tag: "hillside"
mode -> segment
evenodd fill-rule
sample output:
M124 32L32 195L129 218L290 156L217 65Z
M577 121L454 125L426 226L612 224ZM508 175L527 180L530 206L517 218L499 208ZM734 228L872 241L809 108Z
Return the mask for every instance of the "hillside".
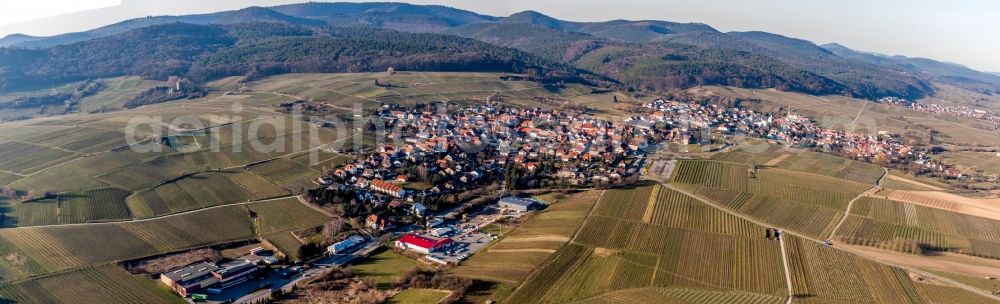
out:
M838 45L819 46L809 41L763 32L720 32L705 24L647 20L615 20L599 22L580 22L560 20L535 11L525 11L505 17L495 17L443 6L426 6L398 3L302 3L263 8L255 7L217 13L177 16L160 16L134 19L91 30L48 37L13 35L0 39L0 46L27 48L55 48L74 43L98 40L146 27L175 23L202 25L231 25L247 23L263 23L256 28L297 26L321 37L327 26L377 28L412 33L435 33L461 36L490 44L513 48L553 61L591 71L635 88L650 89L686 88L708 84L728 85L749 88L770 88L814 94L837 94L873 100L888 96L917 100L935 93L933 83L941 82L984 93L1000 91L1000 77L961 66L920 58L890 57L857 52ZM448 70L476 70L475 63L464 60L463 67L459 68L449 64ZM508 64L509 60L491 60L482 69L495 72L497 62ZM267 42L268 46L281 46L259 35L253 42ZM429 57L447 57L454 53L447 51ZM185 62L173 72L184 71ZM523 71L517 66L503 70ZM233 70L245 71L245 67L238 67ZM231 75L237 72L225 72L220 75ZM209 54L218 50L202 50ZM332 69L345 72L351 69Z
M469 39L435 34L411 34L392 31L360 28L312 28L256 22L225 25L203 25L175 23L145 27L106 37L43 49L33 50L0 48L0 82L9 87L66 82L96 78L137 75L152 79L164 79L172 75L185 75L200 82L226 76L261 76L291 72L348 72L381 71L391 66L403 70L470 71L489 71L526 73L558 80L582 81L582 77L599 78L571 67L542 59L514 49L499 47Z
M904 56L889 56L873 53L857 51L839 44L832 43L820 46L836 55L842 57L886 67L910 73L921 74L928 78L943 82L976 90L984 93L1000 91L1000 75L994 73L980 72L958 64L943 62L925 58L912 58Z

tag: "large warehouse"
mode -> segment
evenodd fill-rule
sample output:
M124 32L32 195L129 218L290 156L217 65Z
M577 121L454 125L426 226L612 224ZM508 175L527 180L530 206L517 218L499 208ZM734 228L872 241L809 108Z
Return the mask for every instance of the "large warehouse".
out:
M220 281L214 276L213 272L219 268L211 263L202 262L193 264L160 274L160 281L164 283L183 297L187 296L191 293L196 292L215 284Z

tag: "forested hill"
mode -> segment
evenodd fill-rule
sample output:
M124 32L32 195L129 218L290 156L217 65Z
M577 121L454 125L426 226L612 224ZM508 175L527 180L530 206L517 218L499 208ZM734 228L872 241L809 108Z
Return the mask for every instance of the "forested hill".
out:
M80 79L93 76L133 74L159 78L166 74L187 73L195 79L254 72L278 73L288 71L346 71L381 68L389 64L403 68L475 71L525 71L569 79L587 78L642 89L666 89L717 84L753 88L772 88L816 94L838 94L871 99L891 96L915 99L934 93L934 82L942 82L986 93L1000 93L1000 77L957 65L919 58L877 56L834 45L818 46L812 42L764 32L720 32L706 24L649 20L637 21L576 22L560 20L531 10L500 18L442 6L425 6L400 3L302 3L263 8L257 7L208 14L138 18L91 30L48 37L13 35L0 39L0 45L18 49L0 49L0 88L42 81ZM155 36L164 26L182 29L175 22L208 28L206 34L166 32L166 37ZM357 28L392 30L402 32L374 31L370 37L330 34L330 28L339 28L341 33L361 31ZM122 60L108 60L111 55L117 55L127 43L138 43L137 49L147 53L121 54ZM108 56L91 52L89 47L105 51ZM74 61L69 54L83 55Z
M311 27L278 23L255 22L223 25L203 25L175 23L145 27L105 37L42 49L0 48L0 84L10 87L64 82L104 77L136 75L154 79L165 79L172 75L182 75L199 82L226 76L248 76L253 77L292 72L347 72L382 71L391 66L401 70L434 71L488 71L522 73L538 76L550 81L607 82L603 78L570 66L550 61L518 50L496 46L470 39L447 35L406 33L369 28Z

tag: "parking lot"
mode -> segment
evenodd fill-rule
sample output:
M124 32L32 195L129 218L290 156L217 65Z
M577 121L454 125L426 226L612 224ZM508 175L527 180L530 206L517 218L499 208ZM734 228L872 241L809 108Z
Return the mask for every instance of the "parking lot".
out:
M455 244L450 250L443 252L435 252L428 255L429 256L447 263L457 263L465 259L489 245L493 238L490 234L473 232L460 235L454 236Z

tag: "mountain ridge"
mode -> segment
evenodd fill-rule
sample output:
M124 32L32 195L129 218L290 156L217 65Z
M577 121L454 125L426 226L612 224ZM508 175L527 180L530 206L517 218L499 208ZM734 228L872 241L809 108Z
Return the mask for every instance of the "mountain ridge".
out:
M502 18L444 6L385 2L367 3L317 3L312 2L269 7L251 7L237 10L195 15L165 16L132 19L91 30L48 37L10 36L0 39L0 46L42 49L101 38L146 27L179 22L199 25L253 23L304 27L314 33L322 33L327 26L389 29L401 32L455 35L503 47L514 48L551 61L594 72L637 88L681 88L709 84L731 85L752 88L773 87L815 94L839 94L871 99L889 96L917 99L934 93L932 82L944 82L983 92L1000 92L1000 76L976 71L966 67L920 58L890 57L855 51L841 45L818 45L810 41L759 31L722 33L706 24L647 20L616 20L597 22L581 22L560 20L535 11L523 11ZM270 38L265 35L253 41L264 43Z

